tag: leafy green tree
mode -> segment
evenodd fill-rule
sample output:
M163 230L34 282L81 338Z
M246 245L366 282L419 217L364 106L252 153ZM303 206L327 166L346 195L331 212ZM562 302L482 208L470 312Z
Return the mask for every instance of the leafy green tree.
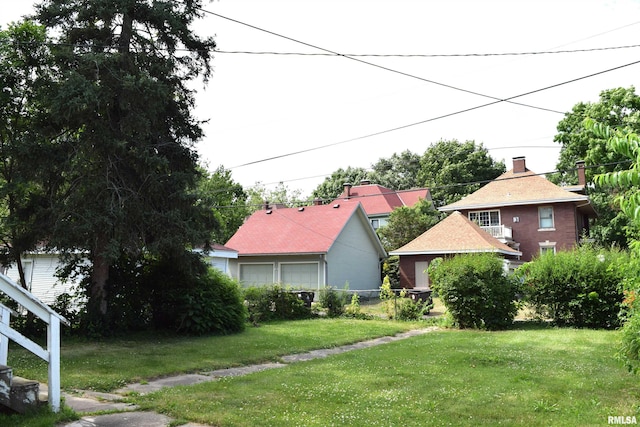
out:
M280 183L272 190L267 189L261 182L257 182L254 186L247 189L248 197L247 207L251 213L262 208L267 201L270 206L280 205L286 207L296 207L308 204L307 201L302 200L300 189L292 190L287 186L282 183Z
M421 159L421 166L418 181L430 189L435 206L442 206L452 203L477 190L488 181L494 179L505 172L505 166L503 162L496 162L489 154L482 144L477 144L473 141L466 141L462 143L456 140L442 140L428 147ZM469 183L471 184L459 185L462 183Z
M0 94L0 183L0 260L5 266L16 262L22 286L28 286L20 259L23 252L35 249L37 243L45 238L45 229L48 219L45 176L41 175L41 161L50 162L54 160L50 151L43 157L33 155L33 147L45 139L44 119L46 92L52 81L51 70L51 59L46 43L47 39L44 27L27 21L11 24L6 31L0 31L0 80L2 87Z
M183 251L188 242L202 242L208 233L210 211L196 203L198 178L197 157L192 144L202 136L201 124L193 117L194 93L187 85L189 81L200 76L206 80L211 71L209 61L215 44L212 39L201 39L191 31L192 22L201 15L201 0L187 2L128 0L110 2L74 0L43 0L36 8L36 18L56 35L56 44L52 51L61 78L51 99L50 121L71 133L65 140L70 148L64 166L65 187L56 194L55 226L49 241L58 248L69 251L87 251L91 262L90 283L87 290L89 322L100 329L109 325L107 287L110 268L122 253Z
M557 126L558 133L554 140L562 145L557 168L560 172L549 176L550 181L560 184L577 184L576 161L584 160L587 167L585 171L587 182L592 182L595 175L624 170L629 167L629 160L625 155L608 148L606 139L584 127L583 123L586 118L590 118L601 124L624 131L635 132L640 131L640 97L635 92L635 87L613 89L602 91L598 102L590 103L578 103L573 108ZM623 247L627 246L627 239L630 234L636 233L635 228L628 219L615 205L614 199L621 190L607 185L600 185L598 188L589 188L589 196L599 216L591 227L591 237L595 238L597 243L606 246L613 244Z
M330 177L328 177L313 191L312 196L328 203L336 198L343 192L345 183L349 183L357 186L362 180L368 179L369 174L366 169L359 167L349 167L345 169L340 168L332 173Z
M422 187L422 185L418 179L419 172L421 167L420 163L421 155L407 150L399 154L395 153L390 158L380 158L372 167L373 171L369 175L370 182L395 190L403 190ZM351 182L355 184L358 182Z
M399 248L403 246L419 236L437 223L441 217L440 213L432 207L431 203L422 199L419 203L412 207L401 207L393 210L390 215L388 223L377 230L378 235L386 251L391 251Z
M199 188L201 203L211 209L215 218L217 225L213 230L211 238L213 242L223 244L230 239L251 212L251 210L247 204L248 195L240 184L234 181L231 176L231 172L220 165L212 174L204 172Z

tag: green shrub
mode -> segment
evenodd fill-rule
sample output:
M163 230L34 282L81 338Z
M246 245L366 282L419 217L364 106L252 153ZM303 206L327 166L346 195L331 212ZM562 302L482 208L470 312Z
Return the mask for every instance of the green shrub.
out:
M319 298L319 302L321 307L327 309L327 317L338 317L344 314L344 307L346 303L346 292L340 292L331 286L327 286L320 290Z
M418 301L414 301L407 297L407 290L402 290L398 296L391 287L391 281L388 275L384 277L380 292L380 299L383 303L385 312L388 318L403 321L413 321L422 319L422 316L429 313L432 305L426 302Z
M432 280L432 288L436 291L446 307L452 318L454 326L465 328L500 329L511 325L519 307L516 302L517 285L514 279L505 275L501 258L491 254L461 254L441 261L432 262L429 269L429 275Z
M207 275L200 278L195 287L183 291L176 297L176 318L175 327L176 331L199 335L206 334L225 334L243 331L246 322L247 314L243 302L241 289L235 281L223 273L211 267Z
M311 309L305 306L304 302L294 293L290 292L281 285L274 284L269 286L251 287L244 289L244 295L245 303L247 307L250 321L254 324L258 324L261 322L275 320L292 320L308 318L312 315Z
M610 267L620 269L624 277L622 281L622 285L624 298L622 304L622 309L620 313L620 320L623 324L621 330L621 344L617 355L631 372L638 373L640 370L640 259L636 254L640 254L640 242L634 240L630 246L634 255L629 257L627 263L619 262Z
M355 292L352 296L351 301L344 309L344 316L347 317L364 320L372 319L374 317L371 315L366 313L361 310L360 301L360 296Z
M622 282L625 276L624 271L620 266L626 264L628 257L625 253L617 250L598 250L592 247L586 246L570 251L564 251L556 253L546 253L519 268L516 274L522 279L524 297L538 315L550 319L559 325L579 327L614 329L620 325L619 314L623 298L622 289Z

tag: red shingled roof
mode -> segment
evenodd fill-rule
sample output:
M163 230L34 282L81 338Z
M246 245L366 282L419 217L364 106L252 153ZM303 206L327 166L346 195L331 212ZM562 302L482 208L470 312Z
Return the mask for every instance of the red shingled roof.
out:
M359 204L344 204L337 203L329 205L321 205L307 206L303 208L293 208L262 210L254 212L225 245L238 251L241 256L254 255L327 253L351 217L356 214L358 209L362 209Z
M402 247L389 253L391 255L443 254L481 252L494 252L507 255L520 256L521 252L515 250L493 237L461 213L456 211L415 239Z
M351 186L348 201L356 201L361 203L368 216L374 215L387 214L391 212L396 208L404 206L413 206L421 199L429 199L429 190L425 188L419 189L397 191L375 184L369 184L365 185ZM346 190L332 203L339 203L344 202L347 198Z

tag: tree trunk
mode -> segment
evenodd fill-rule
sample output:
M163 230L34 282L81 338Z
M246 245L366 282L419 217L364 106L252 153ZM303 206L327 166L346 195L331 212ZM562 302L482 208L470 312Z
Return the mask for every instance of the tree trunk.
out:
M107 299L108 295L107 284L111 262L107 255L107 244L108 240L107 236L103 234L97 238L92 255L92 259L91 282L88 294L89 299L87 308L89 317L93 321L98 321L103 324L106 319L108 308Z

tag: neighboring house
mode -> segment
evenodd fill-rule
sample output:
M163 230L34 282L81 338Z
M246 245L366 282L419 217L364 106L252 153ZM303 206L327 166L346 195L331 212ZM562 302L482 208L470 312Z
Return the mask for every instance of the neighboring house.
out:
M544 251L568 250L576 246L584 235L588 235L589 219L595 217L596 213L587 196L583 194L585 185L584 162L578 162L579 185L565 188L560 187L527 169L524 157L515 157L513 161L513 169L505 173L473 193L456 202L439 208L443 212L459 211L497 239L522 253L521 260L527 261Z
M361 203L368 217L373 228L376 229L387 224L391 212L396 208L405 206L410 207L414 207L422 198L432 203L429 189L424 188L398 191L389 189L380 185L370 183L370 181L364 180L359 185L355 186L348 183L344 184L344 192L331 204L342 203Z
M229 265L231 259L238 259L238 252L235 250L220 244L214 243L209 250L197 249L194 251L202 254L204 259L208 264L226 274L230 275L230 269Z
M454 212L446 218L406 245L389 253L399 257L400 288L422 288L429 287L429 281L427 270L430 262L435 258L451 256L463 253L470 253L491 252L503 256L505 260L505 268L512 268L513 264L518 265L517 259L521 256L521 252L508 246L486 232L460 212Z
M318 205L296 208L277 208L268 206L253 213L225 245L238 251L238 258L229 260L231 275L245 285L261 285L277 283L303 289L319 290L327 286L342 288L347 282L350 290L378 289L380 285L381 261L386 258L386 254L360 203L336 203L329 205Z
M77 283L76 281L62 282L56 277L56 271L61 265L59 258L59 254L55 253L41 252L40 251L23 254L22 263L25 275L26 287L34 296L47 305L52 305L60 294L73 292ZM13 264L6 269L5 275L17 283L19 283L19 276L17 264Z

